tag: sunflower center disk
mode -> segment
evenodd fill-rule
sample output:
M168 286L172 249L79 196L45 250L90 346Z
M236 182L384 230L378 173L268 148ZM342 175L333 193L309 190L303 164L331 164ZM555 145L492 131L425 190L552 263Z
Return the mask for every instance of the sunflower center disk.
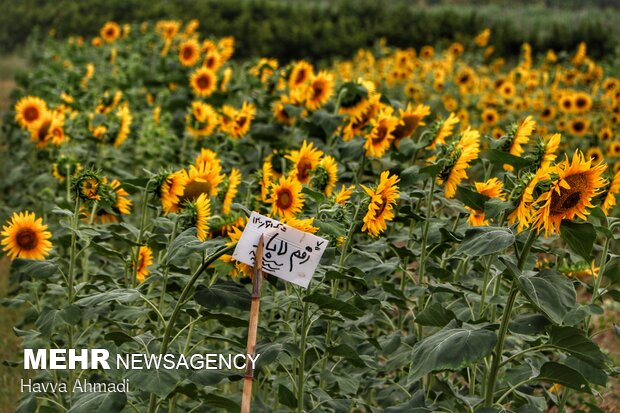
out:
M291 206L292 202L292 194L287 190L283 190L283 191L279 193L278 197L277 202L278 207L283 210L286 210Z
M582 196L583 196L588 184L587 179L584 175L580 174L568 177L564 180L570 185L570 189L562 188L561 187L559 196L555 191L552 195L551 202L551 208L550 212L552 215L563 214L570 211L582 202Z
M39 112L37 108L35 107L28 107L24 112L24 118L28 121L32 121L38 118L39 116Z
M27 229L22 229L17 233L16 237L16 241L20 248L24 250L31 250L36 248L38 242L37 235L33 230L26 228Z

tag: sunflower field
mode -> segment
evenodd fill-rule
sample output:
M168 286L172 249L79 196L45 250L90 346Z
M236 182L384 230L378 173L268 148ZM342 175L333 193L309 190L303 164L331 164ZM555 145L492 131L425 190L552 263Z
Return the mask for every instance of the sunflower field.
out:
M396 48L379 38L373 47L320 65L303 60L283 62L270 57L235 59L235 38L201 36L198 21L161 20L134 24L105 23L97 36L49 39L38 47L31 69L20 75L2 122L4 146L0 148L0 241L12 287L0 310L20 309L21 318L11 327L23 349L105 349L112 355L131 353L184 355L246 353L254 268L232 258L252 210L329 242L307 289L263 273L251 406L253 412L465 413L618 412L620 263L620 81L608 66L591 57L584 41L574 51L537 54L524 42L518 59L503 59L491 45L492 29L445 47ZM25 370L23 351L6 360L18 412L240 412L245 378L243 370L80 368ZM24 391L19 380L34 383L130 383L123 392Z

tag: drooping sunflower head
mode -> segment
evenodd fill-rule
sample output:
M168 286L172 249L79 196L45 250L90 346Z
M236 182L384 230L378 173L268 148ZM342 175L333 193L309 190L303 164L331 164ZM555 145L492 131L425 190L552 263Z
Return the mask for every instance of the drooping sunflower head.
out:
M335 203L341 205L341 206L345 206L347 201L350 199L355 189L354 185L347 187L343 184L335 197Z
M86 201L91 201L100 200L101 198L100 192L102 181L98 173L91 170L80 172L74 182L74 190L80 198Z
M293 151L285 157L293 162L294 166L291 172L291 177L292 177L302 184L306 184L309 182L311 171L315 169L319 163L323 153L322 151L315 147L313 141L308 144L305 140L300 149Z
M419 126L425 126L423 119L431 113L430 106L420 104L413 108L409 102L404 110L400 109L400 122L396 127L393 133L397 144L401 139L409 137L416 131Z
M468 176L466 171L470 168L470 163L476 159L480 151L480 136L479 132L468 127L461 135L460 139L455 144L451 144L445 159L445 164L438 177L438 182L441 184L445 183L445 194L446 198L453 198L456 194L458 184Z
M496 198L501 200L505 200L505 196L503 190L503 183L498 178L494 177L484 182L475 182L476 192L490 198ZM468 207L465 208L470 211L470 215L468 218L468 222L473 226L479 226L488 225L488 221L486 219L484 210L478 210Z
M435 131L435 136L432 142L429 146L429 149L434 149L438 145L442 145L446 143L446 139L451 136L456 125L460 120L454 113L450 113L448 117L444 120L437 121L433 126L433 130Z
M334 84L333 75L326 71L320 71L316 76L312 77L308 88L307 97L305 105L309 110L315 110L321 107L327 103L333 94Z
M29 129L42 119L47 111L48 111L46 102L41 98L34 96L27 96L20 99L15 106L15 119L23 129Z
M381 158L387 151L395 138L393 134L397 126L401 123L400 119L393 116L391 108L380 110L379 114L373 119L371 121L372 128L365 138L366 138L364 146L366 156Z
M355 118L363 114L372 100L373 96L377 94L373 83L359 78L357 82L348 82L342 85L340 89L339 96L340 101L339 112Z
M129 135L130 131L130 127L133 119L131 113L127 104L122 104L119 108L116 114L119 124L117 133L113 143L114 147L118 147L126 140Z
M232 168L231 172L228 178L228 183L227 188L222 204L222 213L226 215L230 214L231 210L231 206L238 191L239 184L241 183L241 173L237 168Z
M620 191L620 170L618 170L609 184L605 193L601 204L601 208L607 216L613 209L616 204L616 198Z
M302 60L295 63L292 68L288 80L288 84L290 89L296 89L303 86L309 81L314 74L313 67L310 63Z
M139 283L144 282L150 273L149 266L153 264L153 253L150 247L146 246L140 246L138 254L138 263L132 262L132 268L137 266L136 273L136 278Z
M598 194L606 182L602 175L607 167L603 162L593 167L591 160L585 160L583 154L576 150L571 161L567 158L552 170L556 177L551 183L549 190L541 195L536 201L537 210L533 219L533 226L540 232L544 229L546 236L559 231L562 220L572 220L575 216L585 220L590 208L595 207L591 202L592 198Z
M363 232L367 231L372 237L376 237L387 228L387 222L394 218L394 213L393 209L396 202L400 195L398 186L399 178L397 175L390 176L389 171L385 171L381 173L379 184L374 190L361 185L369 197L367 213L363 219L364 224L362 228Z
M540 169L547 170L555 160L557 156L556 153L560 144L561 140L561 134L554 134L552 135L548 135L543 138L539 140L534 150L534 155L536 160L534 164Z
M219 187L225 177L221 172L221 165L217 162L201 163L196 166L191 165L188 171L183 170L184 178L183 186L185 191L180 199L181 203L195 200L203 193L209 196L216 196L219 192Z
M327 154L321 160L319 164L313 172L310 181L310 186L318 191L325 193L325 195L330 196L333 192L333 190L337 182L338 166L335 159Z
M163 211L167 213L178 212L180 207L180 200L183 195L185 188L185 174L181 171L177 171L170 174L166 173L162 175L158 185L156 187L156 193L159 197L161 201Z
M11 260L19 258L38 260L44 260L49 254L52 249L52 244L49 239L53 236L47 229L47 225L44 225L42 218L37 218L35 214L30 212L14 212L10 220L3 226L0 234L3 238L0 244L4 246L3 251L5 251Z
M217 81L215 73L207 68L203 66L201 66L192 73L190 77L190 85L195 95L202 97L208 97L216 90L217 86Z
M61 156L58 161L53 164L52 170L52 174L58 181L63 182L69 177L73 177L77 175L82 169L81 165L75 158L66 156Z
M293 218L302 211L304 203L304 198L301 192L303 186L296 179L292 177L280 177L279 183L272 185L272 192L270 201L272 204L272 213L280 217L284 217Z

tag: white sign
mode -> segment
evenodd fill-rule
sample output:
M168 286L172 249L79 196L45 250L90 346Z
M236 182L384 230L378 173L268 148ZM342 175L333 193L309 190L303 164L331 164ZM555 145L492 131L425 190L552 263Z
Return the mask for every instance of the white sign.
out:
M263 271L267 273L301 286L307 288L314 272L329 241L315 235L301 231L275 220L257 213L253 211L233 254L234 259L243 263L253 266L260 236L264 234L263 262Z

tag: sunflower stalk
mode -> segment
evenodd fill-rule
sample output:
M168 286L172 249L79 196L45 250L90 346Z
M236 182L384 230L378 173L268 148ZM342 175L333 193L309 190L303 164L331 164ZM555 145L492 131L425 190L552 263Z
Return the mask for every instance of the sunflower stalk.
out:
M223 255L230 253L235 249L236 243L229 246L223 247L213 253L199 266L183 289L179 298L166 325L160 346L159 354L165 354L169 346L173 329L182 307L186 301L195 283L199 277L209 266ZM149 404L148 413L154 413L157 405L157 397L155 394L151 394Z
M503 348L512 311L519 291L516 276L512 280L506 306L503 313L499 331L498 340L492 356L492 363L489 374L486 389L484 406L491 407L494 400L495 387L502 356ZM521 272L523 270L532 247L538 235L536 231L531 230L525 243L519 255L518 268Z

